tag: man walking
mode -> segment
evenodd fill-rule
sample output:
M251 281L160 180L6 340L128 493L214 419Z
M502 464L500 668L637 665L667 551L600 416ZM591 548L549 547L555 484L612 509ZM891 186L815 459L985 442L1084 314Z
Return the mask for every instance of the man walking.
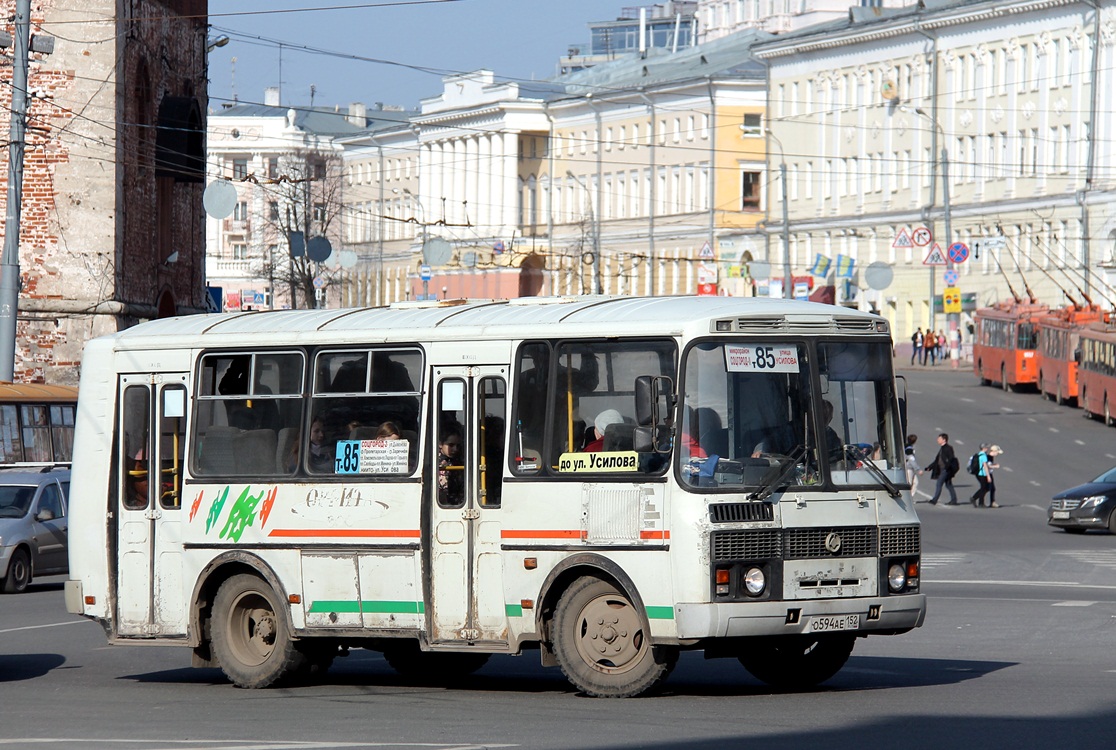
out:
M924 335L920 326L912 336L912 350L911 365L913 366L917 360L921 361L922 350L924 341Z
M931 478L936 480L935 492L929 502L931 504L937 504L943 486L948 490L951 498L948 505L958 505L957 497L952 481L959 469L959 465L953 448L949 443L949 435L941 432L936 438L940 448L933 462L919 472L931 471Z

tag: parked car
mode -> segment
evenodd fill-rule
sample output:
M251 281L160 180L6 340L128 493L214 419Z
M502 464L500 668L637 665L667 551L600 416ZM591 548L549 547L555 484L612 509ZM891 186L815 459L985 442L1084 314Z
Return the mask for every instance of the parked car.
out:
M70 469L47 466L41 469L18 467L0 469L0 586L5 594L23 592L35 575L63 574L68 572L67 517L67 503L70 480Z
M1063 491L1055 495L1048 509L1048 524L1072 533L1081 533L1091 528L1106 529L1116 535L1116 466L1087 483Z

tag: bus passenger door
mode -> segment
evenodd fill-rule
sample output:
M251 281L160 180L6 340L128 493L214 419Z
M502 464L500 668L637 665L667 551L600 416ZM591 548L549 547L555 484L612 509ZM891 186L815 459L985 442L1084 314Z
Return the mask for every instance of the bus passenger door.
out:
M503 469L506 463L507 367L435 367L435 406L432 437L428 451L430 488L426 495L430 514L430 616L431 640L435 643L507 643L508 637L502 573L500 512Z
M185 599L181 571L181 550L182 476L186 428L186 373L121 376L119 388L119 416L115 444L118 568L116 578L116 626L118 635L149 637L185 634Z

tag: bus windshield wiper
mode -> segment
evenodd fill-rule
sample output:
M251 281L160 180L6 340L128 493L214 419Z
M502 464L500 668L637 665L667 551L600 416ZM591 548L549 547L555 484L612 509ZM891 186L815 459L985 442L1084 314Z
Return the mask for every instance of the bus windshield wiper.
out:
M748 495L748 500L752 502L765 500L773 494L776 489L785 485L787 479L805 453L805 446L798 446L760 480L761 489Z
M901 494L897 487L893 484L884 472L866 455L856 445L845 445L843 449L845 454L846 458L851 458L859 463L878 479L892 498L899 498Z

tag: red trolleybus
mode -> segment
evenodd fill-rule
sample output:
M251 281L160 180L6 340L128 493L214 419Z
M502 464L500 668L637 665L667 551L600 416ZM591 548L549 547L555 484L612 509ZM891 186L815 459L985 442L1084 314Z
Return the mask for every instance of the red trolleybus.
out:
M1012 390L1021 385L1037 383L1038 374L1036 351L1036 337L1037 321L1049 311L1046 305L1008 302L977 310L974 315L975 331L973 347L974 370L984 386L997 381L1004 390Z
M1079 390L1079 403L1088 418L1102 417L1106 425L1113 425L1113 414L1116 410L1116 326L1110 323L1096 322L1083 329L1080 334L1081 357L1078 374Z
M71 460L78 388L70 386L0 382L0 465L67 463Z
M1095 304L1082 307L1072 305L1054 311L1038 320L1038 390L1044 397L1054 400L1057 404L1078 403L1078 352L1080 331L1088 323L1103 320L1104 313Z

